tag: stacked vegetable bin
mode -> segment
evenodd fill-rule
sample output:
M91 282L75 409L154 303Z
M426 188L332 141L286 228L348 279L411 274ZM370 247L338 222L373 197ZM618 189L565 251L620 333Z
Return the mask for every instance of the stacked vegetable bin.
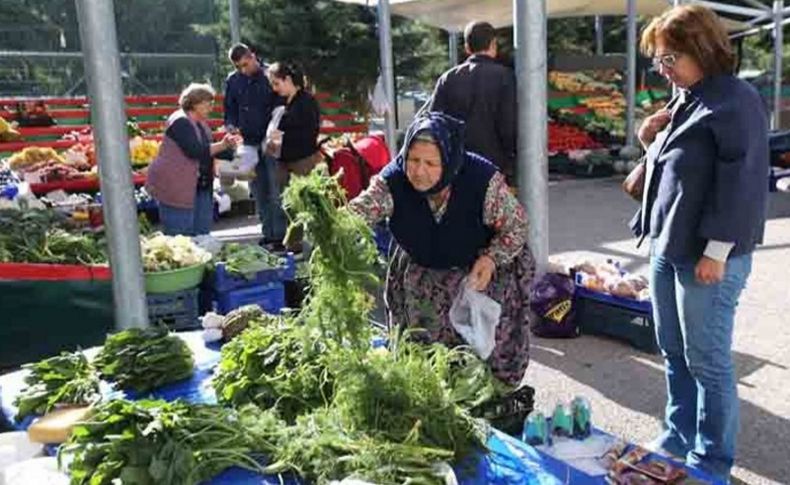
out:
M229 271L225 263L221 262L216 264L211 278L213 298L218 313L225 314L239 307L250 304L257 304L267 312L272 313L278 313L285 306L285 282L295 280L295 262L293 253L288 253L285 257L285 264L279 267L263 270L247 276L236 275Z
M163 324L174 330L193 329L199 327L199 317L208 311L215 311L221 314L225 314L244 305L257 304L266 312L276 314L285 306L285 292L284 283L295 278L295 257L290 253L278 260L280 264L250 272L248 267L241 268L243 273L223 260L222 253L214 256L214 264L206 262L168 271L146 272L146 289L150 322Z

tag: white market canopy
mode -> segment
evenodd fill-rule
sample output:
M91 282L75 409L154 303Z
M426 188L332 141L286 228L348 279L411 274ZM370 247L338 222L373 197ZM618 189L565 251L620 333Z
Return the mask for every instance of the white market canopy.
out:
M460 31L470 21L482 18L498 28L513 25L513 0L390 0L392 13L417 20L432 26L451 31ZM549 17L593 16L597 15L626 15L626 2L622 0L547 0L547 13ZM668 0L637 0L637 11L639 15L656 15L672 5ZM377 0L339 0L345 3L373 6L377 5Z
M513 25L513 0L389 0L391 13L420 21L426 24L449 31L461 31L468 22L483 19L498 28ZM623 0L546 0L546 12L548 17L553 18L585 16L627 16L627 2ZM737 0L733 2L714 2L694 1L699 4L718 5L717 11L728 14L725 19L731 30L738 30L749 26L748 20L761 13L752 2L757 3L761 0ZM672 0L636 0L636 14L644 16L656 16L673 5ZM337 0L341 2L375 7L378 0Z

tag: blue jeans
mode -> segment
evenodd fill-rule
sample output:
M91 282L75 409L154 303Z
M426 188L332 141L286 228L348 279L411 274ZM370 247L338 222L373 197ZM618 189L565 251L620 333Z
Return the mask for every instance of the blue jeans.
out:
M160 219L164 227L164 233L167 235L179 235L192 236L210 234L213 218L214 209L213 202L213 189L199 189L196 194L193 209L186 209L178 208L159 203L159 211Z
M695 263L677 264L655 254L651 260L651 290L658 343L665 361L668 399L665 418L666 430L661 438L663 448L676 455L686 457L687 464L711 474L727 482L734 462L736 437L738 430L738 400L734 368L731 351L735 312L739 297L751 272L752 254L730 258L726 265L724 280L716 285L702 285L695 280Z
M287 226L285 213L282 208L281 195L282 187L277 183L276 170L276 160L260 153L260 160L256 167L256 179L251 182L258 213L262 226L262 234L264 238L273 241L280 241L284 238Z

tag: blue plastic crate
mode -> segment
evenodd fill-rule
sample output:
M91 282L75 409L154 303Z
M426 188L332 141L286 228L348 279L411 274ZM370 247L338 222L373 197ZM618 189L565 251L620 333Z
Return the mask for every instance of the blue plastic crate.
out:
M148 312L151 323L163 323L170 329L179 331L199 328L199 288L170 293L152 294L147 294Z
M248 304L257 304L263 308L266 312L276 314L285 306L285 292L283 282L271 282L264 284L248 288L244 288L223 292L216 292L216 297L217 311L222 314L226 314L235 309Z
M652 305L649 300L643 301L619 297L604 293L594 291L577 284L575 291L576 296L620 307L647 314L652 314Z
M284 281L293 281L295 277L296 271L295 262L293 253L289 253L285 256L286 262L285 266L264 270L257 273L250 278L229 273L226 268L224 263L216 263L214 270L214 290L218 293L222 293L237 289L259 287L271 283L280 283Z
M658 353L658 348L655 336L655 330L651 302L641 302L602 294L577 286L574 301L577 322L583 334L601 335L628 342L634 347L647 353Z

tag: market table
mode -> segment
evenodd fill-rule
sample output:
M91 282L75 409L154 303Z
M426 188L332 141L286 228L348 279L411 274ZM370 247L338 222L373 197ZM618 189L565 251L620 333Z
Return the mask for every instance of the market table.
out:
M505 485L602 484L606 483L604 477L587 475L571 466L497 430L493 430L486 445L487 453L479 460L473 474L468 471L462 473L463 466L455 467L462 485L478 485L482 484ZM195 372L191 378L164 386L144 396L124 391L113 390L109 385L102 384L102 392L105 398L123 398L136 399L147 397L168 400L181 399L194 403L216 404L216 398L211 382L213 371L220 359L219 344L205 344L199 331L177 333L193 351L195 359ZM24 386L23 379L27 371L21 370L0 376L0 407L4 416L11 425L19 430L26 430L34 418L29 417L17 424L14 420L16 409L12 402ZM271 485L283 483L280 476L265 476L239 468L229 468L205 485ZM711 481L697 472L688 471L693 477L705 481ZM98 348L85 350L89 357L97 352ZM298 484L296 479L288 479L285 484Z

